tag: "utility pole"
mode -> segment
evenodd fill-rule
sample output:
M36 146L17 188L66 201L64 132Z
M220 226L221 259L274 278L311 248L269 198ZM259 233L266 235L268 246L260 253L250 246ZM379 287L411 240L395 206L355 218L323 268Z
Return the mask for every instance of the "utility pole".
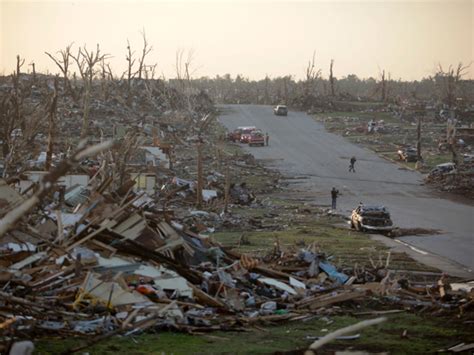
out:
M227 213L228 211L228 206L230 198L230 177L229 164L226 158L225 182L225 193L224 197L225 203L224 212Z
M45 171L49 171L51 167L56 131L56 118L57 112L58 90L58 77L56 76L54 80L54 90L51 99L48 115L48 136L46 157L45 166Z
M421 134L422 124L423 118L425 114L425 110L424 107L420 107L416 109L415 113L417 117L417 146L416 144L417 152L417 159L415 167L416 169L420 169L423 165L422 151L421 146L421 141L422 137Z
M456 142L456 124L455 113L451 109L450 114L450 118L448 118L447 123L447 141L448 147L449 147L452 154L452 160L454 164L458 167L458 160Z
M200 136L197 145L197 187L196 191L197 193L197 197L196 204L199 209L202 205L203 197L202 199L203 181L203 173L202 152L202 143L203 143L201 138Z
M421 154L421 126L422 118L421 116L422 115L418 116L417 129L417 161L420 161L422 157Z

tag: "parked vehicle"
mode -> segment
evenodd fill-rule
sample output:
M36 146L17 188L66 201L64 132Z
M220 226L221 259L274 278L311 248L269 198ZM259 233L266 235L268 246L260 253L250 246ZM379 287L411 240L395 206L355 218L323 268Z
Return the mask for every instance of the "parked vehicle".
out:
M263 132L259 130L256 130L252 132L250 136L249 143L248 141L249 146L265 146L265 138Z
M404 148L400 149L397 153L400 161L401 160L407 162L416 162L417 160L417 149L412 147L407 147L409 148Z
M274 107L274 114L278 116L287 116L288 112L288 109L286 105L276 105L278 106Z
M439 176L437 175L442 175L453 172L456 170L456 166L454 163L450 162L446 163L445 163L437 165L435 168L430 171L429 176L430 177Z
M242 127L242 130L240 138L240 142L243 143L248 143L250 139L251 133L257 129L257 128L253 126L248 126L250 127Z
M359 231L369 231L390 232L394 229L392 220L388 211L384 206L379 206L375 205L369 206L361 205L352 211L351 218L351 227Z
M233 131L228 133L228 139L233 142L239 142L241 137L242 129L240 128L238 128Z
M466 164L473 164L474 162L474 154L463 154L463 163Z

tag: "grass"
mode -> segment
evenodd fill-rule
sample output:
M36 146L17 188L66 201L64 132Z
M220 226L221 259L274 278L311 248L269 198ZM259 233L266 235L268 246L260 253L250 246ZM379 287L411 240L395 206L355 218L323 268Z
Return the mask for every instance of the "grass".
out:
M117 337L107 340L86 350L91 354L227 354L231 353L246 354L268 354L307 348L314 340L306 337L323 336L332 331L355 323L366 318L359 317L352 315L328 314L306 322L291 322L274 326L270 325L260 329L248 328L246 332L215 332L211 334L198 336L179 333L173 333L165 331L131 337ZM459 341L469 342L474 340L474 334L468 329L455 324L449 327L442 325L446 320L407 313L387 315L388 321L378 326L367 328L360 332L360 338L356 340L339 340L327 345L322 349L321 353L330 353L335 350L340 350L349 348L373 351L388 351L392 354L430 353ZM42 340L37 345L37 354L54 354L59 353L86 340L87 339L70 339L59 342L54 339ZM402 339L401 335L406 330L407 337ZM357 312L364 310L356 307L352 311Z
M452 155L450 154L445 154L431 155L432 154L424 156L426 166L430 168L434 168L435 166L444 163L453 161L452 160Z
M358 232L347 228L335 226L335 223L339 224L345 221L337 217L331 216L301 215L291 213L286 217L280 215L277 222L288 227L283 231L236 231L220 232L213 234L213 239L228 247L233 247L241 253L246 253L261 257L270 250L277 240L282 248L297 251L301 246L315 243L319 249L327 255L333 257L332 261L341 266L351 268L356 264L361 265L370 265L370 258L376 263L379 259L386 260L389 249L381 243L373 241L368 234ZM423 271L430 271L437 272L438 270L428 267L415 261L403 253L391 253L390 260L390 268L398 270ZM248 243L238 246L239 240L243 233ZM263 215L254 214L253 217L262 217ZM264 226L267 221L263 218Z

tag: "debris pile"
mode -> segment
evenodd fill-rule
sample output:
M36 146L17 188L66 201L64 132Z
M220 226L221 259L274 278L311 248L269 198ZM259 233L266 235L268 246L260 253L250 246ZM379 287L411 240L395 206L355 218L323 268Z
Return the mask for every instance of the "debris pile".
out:
M426 183L427 183L443 191L448 191L462 194L467 197L474 197L474 166L472 163L460 165L457 169L453 163L446 163L439 165L428 174L425 179Z
M371 268L338 269L314 244L294 250L281 250L279 245L262 257L238 253L223 247L206 234L208 227L196 228L196 221L177 217L172 209L162 209L157 200L144 192L134 192L131 187L107 192L108 180L98 184L93 181L74 195L43 203L40 209L24 214L16 227L3 234L0 245L1 279L0 301L2 309L0 316L3 334L22 339L56 335L65 337L72 334L104 336L119 334L132 334L150 329L169 329L190 332L220 330L238 330L261 323L308 319L319 314L339 312L341 308L332 306L368 301L403 309L431 310L438 313L447 312L464 315L473 310L474 294L472 283L449 283L444 276L431 286L411 284L408 280L393 278L388 270L389 260ZM28 199L3 182L1 186L1 213L4 218L27 203ZM217 220L221 217L204 211L189 211L188 216L199 216Z

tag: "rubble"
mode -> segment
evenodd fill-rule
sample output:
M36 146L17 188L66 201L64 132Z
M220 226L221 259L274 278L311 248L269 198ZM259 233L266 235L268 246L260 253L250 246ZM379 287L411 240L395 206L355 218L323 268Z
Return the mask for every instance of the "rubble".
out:
M93 98L90 106L95 128L90 140L102 142L98 148L83 148L71 153L73 144L69 141L79 129L77 124L81 111L72 98L66 97L60 109L63 119L59 128L62 138L58 144L67 154L54 154L51 170L39 172L46 160L41 146L29 157L32 163L26 167L12 159L4 174L9 180L0 179L0 325L4 349L13 341L51 337L90 336L93 343L118 334L126 336L149 330L168 329L190 333L215 331L244 330L254 326L307 319L370 301L391 309L384 312L410 310L470 318L474 303L473 289L470 280L455 280L451 285L445 276L433 281L432 285L418 284L391 274L388 259L385 263L341 268L314 244L291 250L283 250L278 243L265 255L241 254L216 242L211 236L214 231L231 226L239 226L240 230L254 229L282 230L286 228L268 207L265 218L232 215L229 211L233 206L250 209L263 203L256 194L278 186L279 178L276 173L258 171L253 156L227 156L204 133L201 115L210 104L201 93L201 111L185 112L172 110L182 104L180 94L156 81L153 88L163 100L156 117L150 116L158 101L134 95L127 99L116 93L105 103ZM256 191L248 187L244 178L258 172L274 182ZM203 179L199 179L195 151L203 146ZM113 138L120 143L113 146L105 138ZM114 89L120 93L120 82ZM138 82L137 89L146 84Z
M294 252L282 250L258 258L222 247L210 237L201 233L209 228L197 228L197 221L188 218L203 218L216 223L223 217L208 211L190 210L187 218L177 219L171 211L160 211L159 198L151 204L135 204L147 193L130 190L124 195L105 192L100 184L92 182L85 186L88 192L86 199L58 206L56 200L22 216L15 229L10 229L3 235L0 246L1 276L0 300L2 307L1 319L3 335L18 340L55 335L65 337L74 334L100 336L141 332L150 329L171 329L187 332L239 329L259 323L275 322L309 318L337 306L376 299L395 310L408 309L464 315L472 310L474 302L471 284L455 283L451 288L445 277L429 286L421 286L391 276L387 269L389 263L359 272L357 268L341 270L312 245ZM3 211L19 208L28 201L2 181Z

